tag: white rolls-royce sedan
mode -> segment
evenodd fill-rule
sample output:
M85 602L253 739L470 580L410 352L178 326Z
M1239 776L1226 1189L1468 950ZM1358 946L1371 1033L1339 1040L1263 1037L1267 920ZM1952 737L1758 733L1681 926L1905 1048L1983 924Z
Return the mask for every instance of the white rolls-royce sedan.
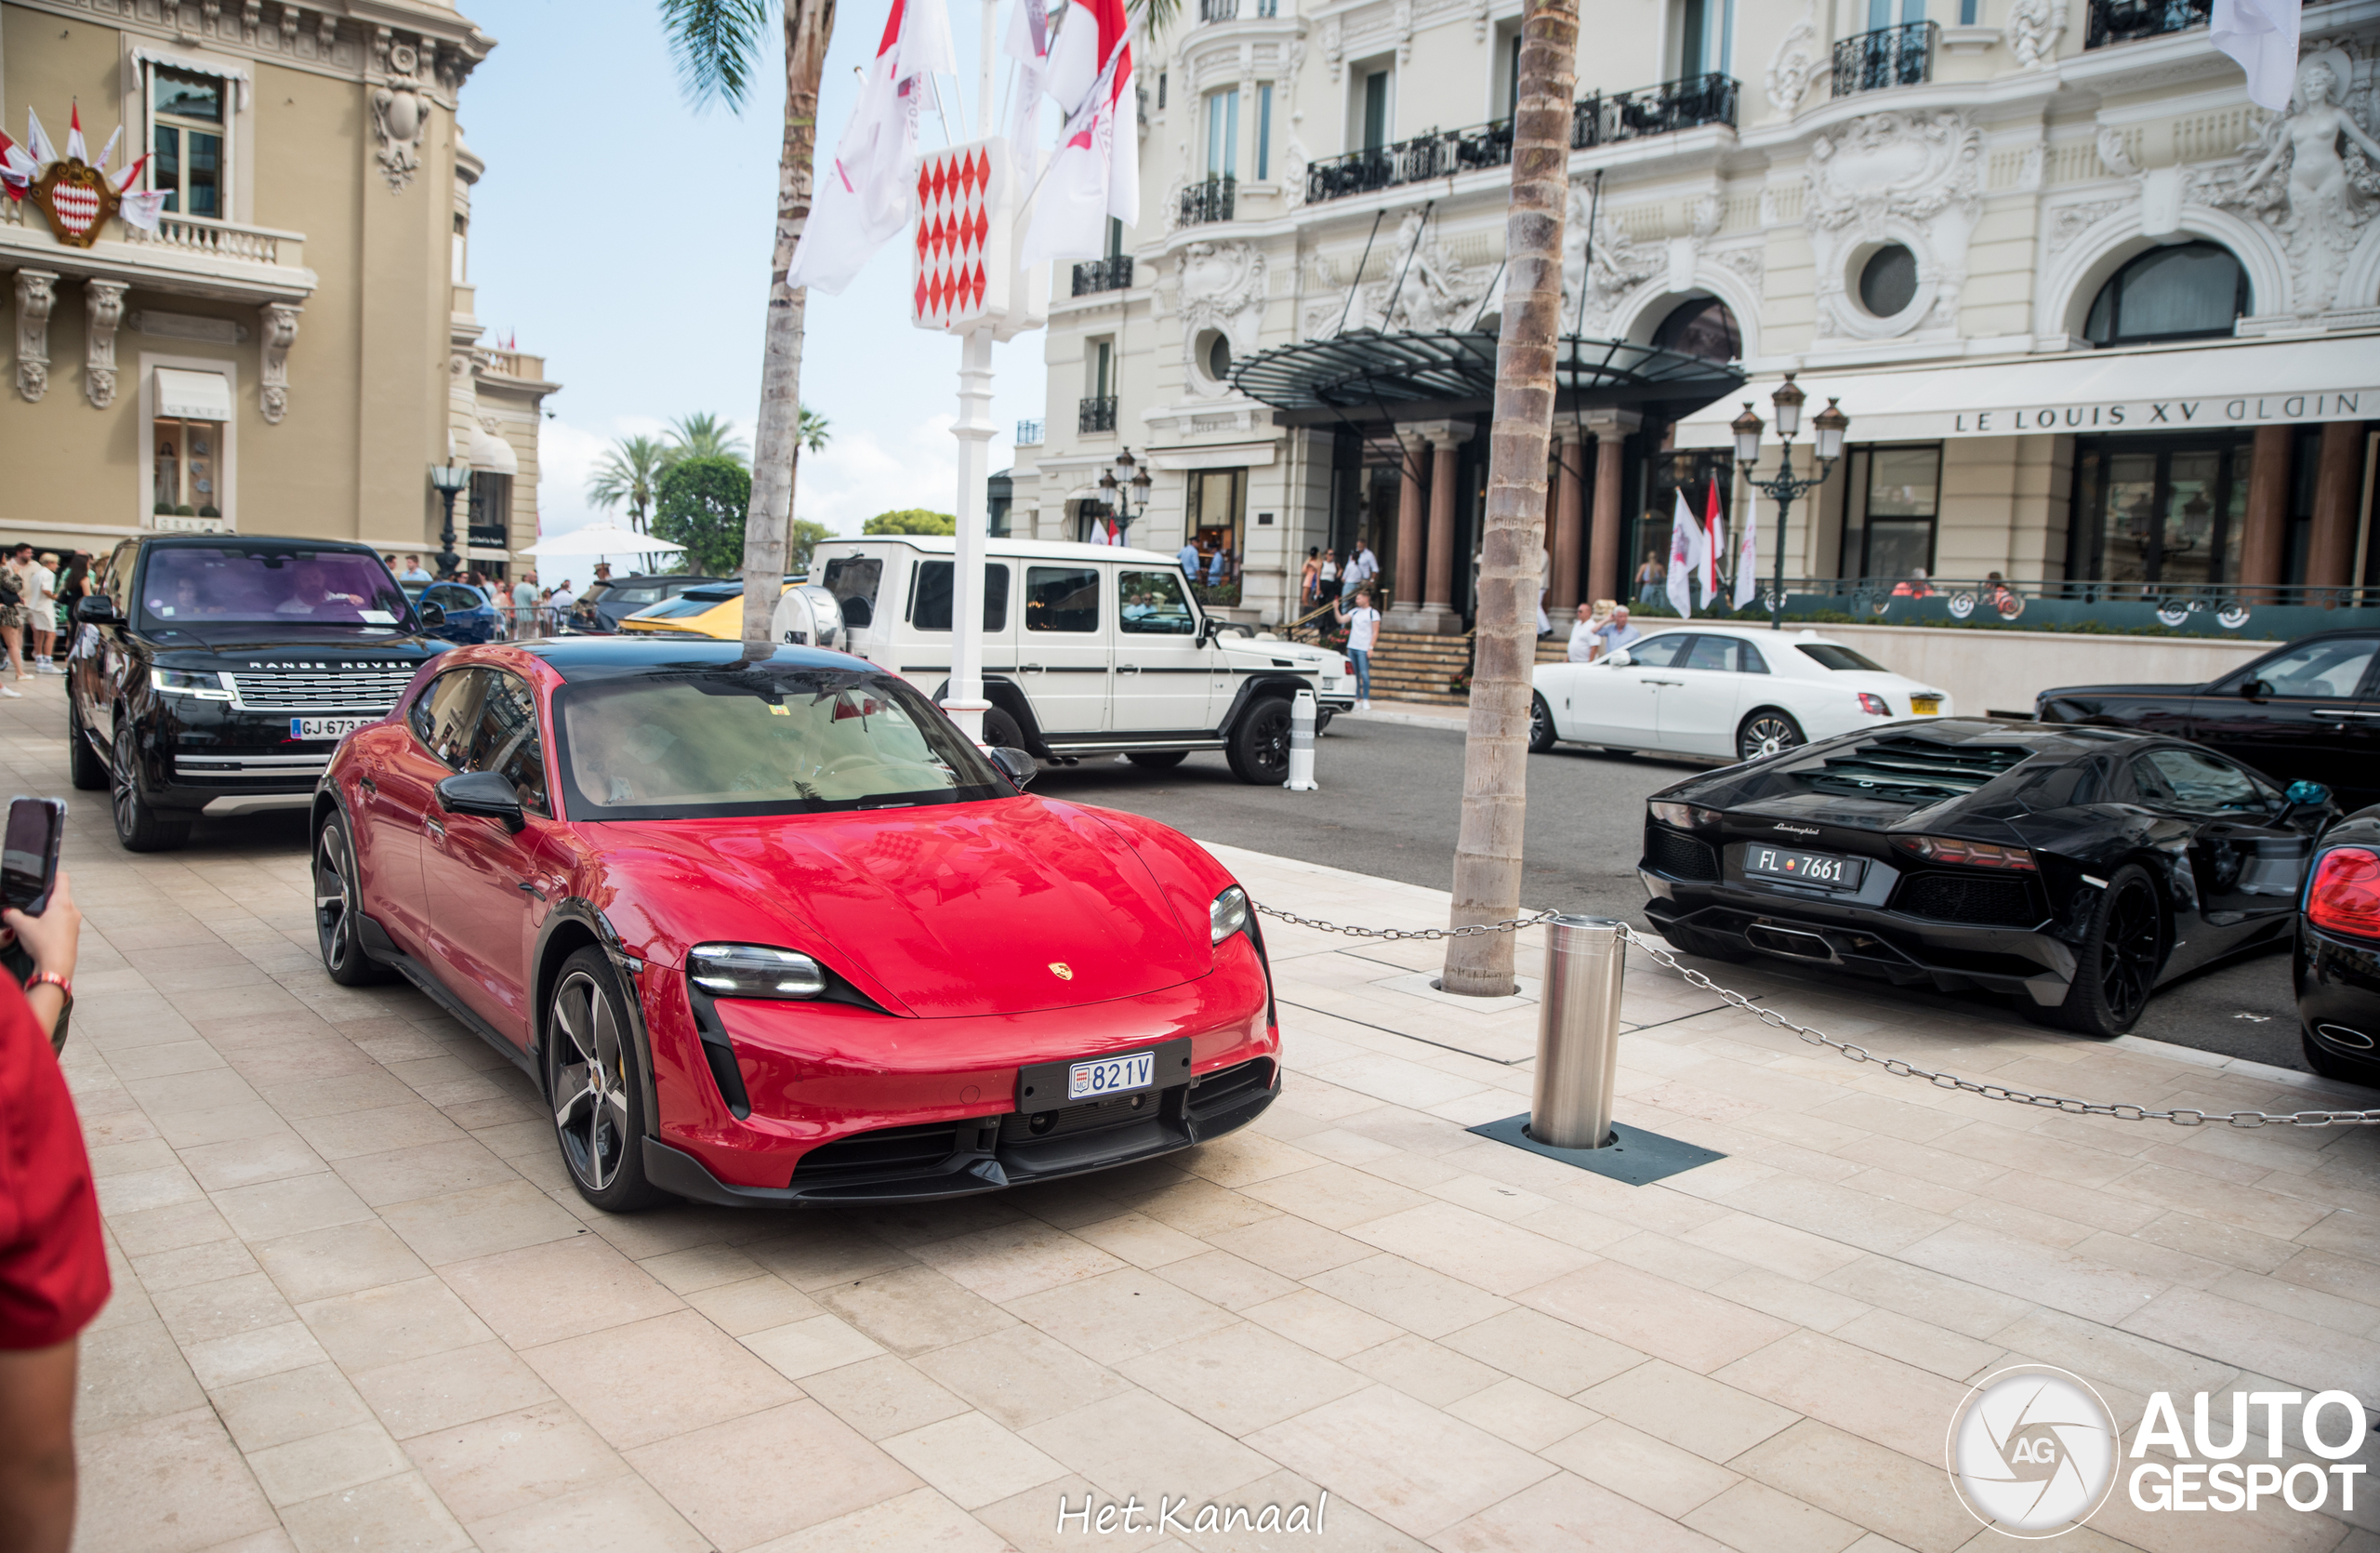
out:
M1806 630L1680 623L1590 663L1540 663L1534 670L1530 750L1540 753L1565 740L1622 750L1645 750L1747 760L1765 758L1805 743L1897 720L1952 715L1947 694L1885 669L1849 645Z

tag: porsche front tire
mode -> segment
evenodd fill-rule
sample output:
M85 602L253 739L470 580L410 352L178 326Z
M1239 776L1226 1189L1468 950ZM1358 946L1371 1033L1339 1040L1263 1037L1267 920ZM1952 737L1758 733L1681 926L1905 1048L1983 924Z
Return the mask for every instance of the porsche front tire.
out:
M672 1200L645 1178L641 1147L645 1132L643 1092L637 1045L623 992L606 954L591 946L571 954L557 976L548 1007L545 1033L546 1091L564 1166L580 1194L590 1205L613 1213L634 1212Z
M313 908L319 950L325 972L338 985L352 987L380 984L394 979L395 973L365 953L361 939L362 896L351 843L344 818L335 811L325 818L316 832L313 867Z

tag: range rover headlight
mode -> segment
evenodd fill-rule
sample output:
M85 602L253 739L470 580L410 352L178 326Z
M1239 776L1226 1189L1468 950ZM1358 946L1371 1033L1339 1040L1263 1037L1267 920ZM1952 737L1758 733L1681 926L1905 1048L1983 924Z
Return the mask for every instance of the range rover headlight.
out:
M1242 887L1232 885L1221 892L1210 905L1210 943L1218 946L1231 936L1247 930L1251 919L1251 907Z
M816 962L808 955L778 948L753 945L713 943L695 946L687 953L687 973L692 983L710 997L774 1000L813 1000L826 991L826 975Z
M199 699L230 702L231 696L221 674L212 671L191 671L152 667L149 676L152 688L162 693L188 696Z

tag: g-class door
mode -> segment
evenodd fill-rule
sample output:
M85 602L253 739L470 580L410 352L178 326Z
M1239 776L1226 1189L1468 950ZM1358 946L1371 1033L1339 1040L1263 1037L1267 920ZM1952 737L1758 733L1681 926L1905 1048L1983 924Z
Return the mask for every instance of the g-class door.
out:
M1119 733L1183 733L1211 730L1223 709L1212 704L1212 669L1223 649L1199 638L1197 617L1184 591L1183 575L1177 567L1140 568L1122 566L1116 569L1115 673L1111 726Z

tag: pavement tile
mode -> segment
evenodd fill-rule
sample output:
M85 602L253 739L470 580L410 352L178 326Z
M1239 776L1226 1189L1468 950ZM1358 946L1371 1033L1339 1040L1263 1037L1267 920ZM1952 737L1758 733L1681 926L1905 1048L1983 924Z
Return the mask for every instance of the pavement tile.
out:
M443 1352L486 1341L494 1334L444 1283L429 1276L298 1305L296 1311L336 1361L352 1371Z
M214 1412L202 1406L84 1436L78 1442L77 1545L93 1549L139 1549L141 1553L193 1553L232 1538L266 1532L276 1524L274 1511Z
M609 1244L591 1235L538 1244L443 1267L440 1277L506 1342L516 1349L572 1337L684 1308L685 1303Z
M1879 1533L1915 1553L1952 1553L1975 1537L1978 1525L1957 1497L1939 1461L1913 1458L1811 1419L1804 1419L1728 1462L1730 1468L1831 1515Z
M1712 1378L1919 1459L1939 1452L1949 1422L1968 1389L1967 1386L1824 1334L1797 1332L1714 1373Z
M1235 1311L1292 1293L1301 1286L1296 1282L1221 1250L1164 1265L1157 1276L1223 1308Z
M1520 1294L1522 1303L1620 1344L1706 1374L1794 1330L1781 1321L1665 1279L1606 1260Z
M324 1228L261 1242L253 1247L257 1261L290 1301L301 1303L426 1277L430 1269L376 1217L366 1220Z
M1251 1436L1249 1443L1316 1482L1326 1483L1369 1513L1412 1535L1427 1538L1516 1493L1555 1470L1550 1464L1473 1426L1386 1387L1374 1387Z
M1432 1546L1448 1553L1500 1553L1504 1549L1528 1547L1623 1548L1649 1553L1719 1553L1720 1544L1606 1489L1569 1473L1561 1473L1543 1480L1433 1538Z
M1444 1410L1526 1450L1540 1452L1598 1421L1595 1414L1520 1379L1510 1376L1446 1406Z
M499 1342L489 1341L366 1369L350 1371L358 1390L392 1435L402 1440L549 1401L554 1394L522 1358Z
M884 1450L871 1443L813 1400L803 1399L683 1433L626 1453L630 1465L694 1526L721 1548L744 1548L914 1489L919 1480Z
M1615 1419L1605 1418L1540 1448L1540 1454L1567 1469L1675 1520L1741 1481L1740 1476L1696 1453L1667 1443Z
M205 1407L208 1399L183 1353L161 1321L151 1319L86 1333L78 1352L74 1426L78 1434L99 1434Z
M1117 1374L1035 1327L1019 1325L928 1353L915 1361L917 1369L1012 1429L1020 1429L1124 1393L1130 1388Z
M514 1179L388 1205L379 1212L386 1224L432 1268L584 1233L581 1223L527 1181Z
M1240 1311L1247 1320L1289 1337L1327 1357L1343 1359L1406 1334L1399 1327L1312 1289L1303 1290Z
M971 1411L882 1440L882 1449L962 1508L973 1509L1065 1477L1066 1468L1021 1437L981 1413Z
M1229 1434L1240 1437L1371 1385L1366 1377L1269 1331L1244 1322L1170 1345L1119 1364L1125 1377Z
M1758 1482L1745 1479L1680 1518L1685 1524L1744 1553L1843 1553L1864 1536L1860 1527Z
M1575 1395L1571 1400L1599 1413L1620 1419L1646 1434L1718 1462L1726 1462L1796 1423L1797 1413L1720 1381L1658 1360L1650 1360L1633 1369Z
M564 1400L572 1404L608 1442L623 1451L792 1401L800 1392L762 1361L693 1311L680 1311L522 1350L521 1357Z
M1013 1314L1098 1362L1110 1365L1175 1342L1235 1324L1232 1313L1172 1284L1155 1273L1130 1268L1012 1301ZM951 1341L981 1334L960 1332Z
M971 1411L966 1401L924 1375L914 1365L890 1355L880 1355L859 1362L806 1375L800 1381L801 1389L866 1438L879 1441Z
M546 1553L563 1547L577 1553L708 1553L713 1545L641 1476L622 1475L539 1500L469 1525L470 1539L483 1553Z
M267 1448L248 1450L248 1462L265 1493L276 1506L286 1507L409 1471L411 1465L404 1453L377 1424L368 1420Z
M1417 1334L1436 1338L1511 1308L1510 1303L1472 1284L1395 1255L1382 1254L1316 1275L1306 1281L1309 1287Z
M1343 1361L1350 1370L1437 1407L1444 1407L1494 1386L1505 1376L1499 1369L1436 1343L1408 1334L1348 1356Z
M1011 1325L1016 1317L930 1268L909 1264L894 1270L809 1291L820 1304L892 1351L910 1357ZM1020 1313L1037 1301L1061 1301L1075 1291L1098 1287L1101 1279L1067 1283L1015 1302ZM1128 1271L1107 1277L1147 1277Z
M929 1486L893 1497L763 1544L753 1553L1001 1553L1010 1546L1006 1539Z
M774 1275L765 1275L697 1289L684 1295L686 1303L701 1312L729 1335L741 1337L821 1314L820 1306Z
M919 1261L982 1298L999 1303L1122 1268L1129 1264L1083 1239L1028 1218L918 1246L912 1252Z
M210 1398L233 1440L245 1452L252 1453L349 1427L373 1422L374 1416L346 1375L335 1365L325 1362L223 1387Z
M403 1442L408 1456L450 1511L468 1525L493 1519L631 1472L629 1466L568 1407L555 1400L419 1434Z
M1139 1492L1144 1499L1159 1490L1205 1498L1224 1494L1274 1470L1287 1457L1266 1445L1263 1455L1155 1395L1135 1388L1017 1431L1022 1440L1116 1495Z

